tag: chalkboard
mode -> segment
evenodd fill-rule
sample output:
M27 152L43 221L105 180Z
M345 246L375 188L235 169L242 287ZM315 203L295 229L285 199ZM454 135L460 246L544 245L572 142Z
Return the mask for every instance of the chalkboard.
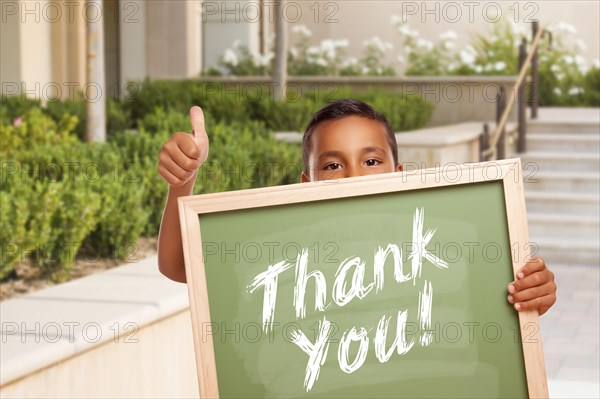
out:
M507 285L533 252L528 239L520 159L448 166L441 168L186 197L179 200L179 204L201 397L350 397L544 397L548 396L537 312L515 312L507 300Z

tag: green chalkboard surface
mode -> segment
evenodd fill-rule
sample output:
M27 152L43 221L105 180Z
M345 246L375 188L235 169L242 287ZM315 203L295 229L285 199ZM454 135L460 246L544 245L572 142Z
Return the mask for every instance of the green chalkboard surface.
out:
M200 397L299 397L304 398L425 397L548 397L548 393L537 311L515 312L507 300L507 286L519 268L528 261L535 246L529 243L520 159L512 159L454 166L453 173L438 168L178 198Z
M219 397L335 397L354 398L377 397L528 397L518 315L506 300L506 286L514 277L502 179L482 182L245 209L199 215L211 324L199 327L213 339Z

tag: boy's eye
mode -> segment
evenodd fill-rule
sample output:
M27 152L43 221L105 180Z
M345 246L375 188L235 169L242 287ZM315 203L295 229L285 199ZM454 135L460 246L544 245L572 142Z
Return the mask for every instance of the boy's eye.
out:
M329 170L336 170L340 168L342 166L338 163L330 163L324 167L324 169Z
M376 159L368 159L366 162L367 166L375 166L382 163L382 162Z

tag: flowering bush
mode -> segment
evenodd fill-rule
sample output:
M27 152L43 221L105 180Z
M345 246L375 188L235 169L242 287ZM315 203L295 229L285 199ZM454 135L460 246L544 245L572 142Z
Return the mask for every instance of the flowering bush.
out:
M270 73L272 61L274 57L274 53L270 51L263 55L250 51L247 46L241 45L239 41L233 42L233 49L226 49L221 58L220 64L227 70L228 74L238 76L261 76ZM210 69L208 75L221 75L220 71L216 69Z
M392 15L392 21L401 37L405 51L409 55L405 75L517 75L519 71L518 64L518 54L521 38L529 36L526 26L516 24L510 20L503 20L495 24L490 35L477 34L471 43L459 51L451 51L456 48L454 41L457 37L454 32L449 31L440 35L437 44L418 37L419 32L410 28L406 19ZM597 60L593 62L590 69L581 53L587 48L581 39L574 41L575 46L567 47L562 39L576 33L576 27L562 22L548 28L553 34L553 43L551 47L542 42L539 48L539 96L541 105L564 105L569 106L588 105L597 106L600 95L600 83L596 77L599 73Z
M347 40L323 40L319 46L311 46L309 37L313 34L305 25L297 25L292 28L292 32L300 36L299 40L296 46L292 47L288 53L288 73L295 76L310 75L318 75L325 76L338 75L340 66L347 47L349 43Z
M295 76L392 76L396 74L393 65L386 65L383 61L387 52L393 49L393 44L383 41L377 36L363 42L363 54L360 60L353 58L345 58L349 41L345 39L337 40L328 39L321 41L318 46L311 45L310 40L312 33L305 25L297 25L292 28L292 33L297 36L296 45L291 47L288 52L288 74ZM243 76L261 76L270 74L273 67L274 53L272 49L274 40L272 36L267 43L270 49L264 56L251 52L247 47L235 42L232 49L226 49L221 57L220 64L226 75ZM219 69L211 68L205 73L212 76L224 74Z

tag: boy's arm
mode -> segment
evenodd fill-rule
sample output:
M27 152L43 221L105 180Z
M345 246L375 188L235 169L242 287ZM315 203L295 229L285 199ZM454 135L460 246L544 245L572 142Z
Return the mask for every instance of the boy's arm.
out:
M209 145L204 123L203 111L197 106L190 109L190 119L192 127L193 135L185 133L175 133L168 141L164 143L159 157L158 172L169 185L169 189L158 236L158 266L161 273L172 280L185 283L186 278L177 199L182 196L192 195L198 169L207 158Z
M179 282L186 283L186 277L181 234L177 198L181 196L187 196L192 194L194 183L194 179L191 182L179 187L169 186L168 195L161 222L158 238L158 265L161 273L172 280Z

